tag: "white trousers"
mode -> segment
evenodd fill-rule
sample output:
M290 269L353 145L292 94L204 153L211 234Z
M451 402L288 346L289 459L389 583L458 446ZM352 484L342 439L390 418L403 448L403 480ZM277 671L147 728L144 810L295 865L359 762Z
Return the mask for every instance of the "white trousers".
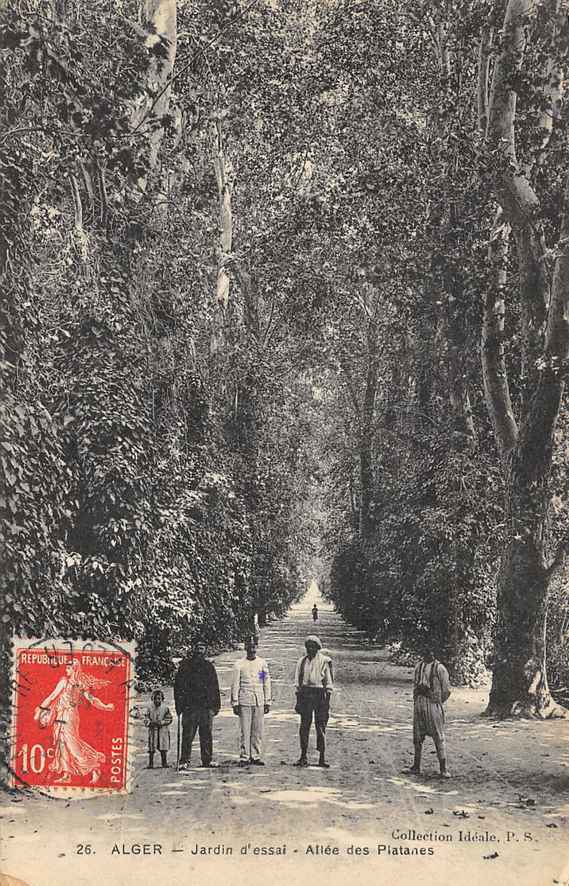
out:
M263 735L264 719L264 710L263 706L241 705L239 717L240 723L240 760L247 760L251 759L257 760L262 758Z

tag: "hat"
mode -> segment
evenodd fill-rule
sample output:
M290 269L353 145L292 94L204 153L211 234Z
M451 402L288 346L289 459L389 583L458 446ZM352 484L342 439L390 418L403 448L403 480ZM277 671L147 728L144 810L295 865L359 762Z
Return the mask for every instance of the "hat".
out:
M305 645L310 642L314 643L319 647L317 648L322 649L322 644L319 638L315 635L310 635L306 637L305 641Z
M207 642L203 638L199 637L193 640L187 654L191 657L196 654L197 648L202 645L207 651L208 646Z

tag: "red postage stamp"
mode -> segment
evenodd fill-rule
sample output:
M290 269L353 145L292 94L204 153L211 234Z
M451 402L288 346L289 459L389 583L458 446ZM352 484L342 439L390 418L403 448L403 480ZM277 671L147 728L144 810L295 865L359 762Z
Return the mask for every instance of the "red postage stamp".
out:
M13 653L11 764L13 785L36 787L49 791L124 792L128 790L129 746L129 710L132 681L133 649L127 645L61 640L29 640L15 639Z

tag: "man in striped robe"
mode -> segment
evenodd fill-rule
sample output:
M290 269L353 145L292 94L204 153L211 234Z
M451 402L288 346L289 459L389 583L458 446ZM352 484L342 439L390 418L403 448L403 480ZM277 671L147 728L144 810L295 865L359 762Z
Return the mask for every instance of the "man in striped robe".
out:
M444 727L445 722L444 705L450 695L449 675L446 669L435 657L431 649L425 652L421 662L416 666L413 679L414 699L413 733L414 747L414 764L407 772L420 775L422 747L425 737L430 736L434 742L439 762L441 778L450 778L450 773L447 767L446 746Z

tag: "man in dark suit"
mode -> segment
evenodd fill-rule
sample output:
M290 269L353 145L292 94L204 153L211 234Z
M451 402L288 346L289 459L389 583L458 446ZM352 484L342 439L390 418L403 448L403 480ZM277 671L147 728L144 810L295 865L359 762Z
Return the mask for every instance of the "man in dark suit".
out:
M176 712L182 716L182 743L180 761L180 770L190 769L191 749L195 734L199 729L201 760L204 767L212 767L213 743L212 729L214 716L218 714L221 706L218 678L213 664L205 658L207 648L204 642L196 641L192 654L181 662L174 683L174 693Z

